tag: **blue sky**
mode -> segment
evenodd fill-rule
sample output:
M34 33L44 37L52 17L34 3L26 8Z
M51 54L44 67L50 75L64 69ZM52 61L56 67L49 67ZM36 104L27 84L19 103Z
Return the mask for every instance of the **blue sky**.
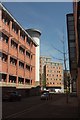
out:
M63 51L63 45L61 41L63 37L62 37L64 34L65 47L66 51L68 50L67 45L67 36L66 19L66 15L67 13L71 13L73 9L72 3L70 2L10 2L5 2L3 3L5 6L9 11L16 19L25 29L31 28L35 28L40 30L42 34L41 33L40 42L40 54L46 56L52 56L61 59L63 59L63 54L54 49L54 47L61 51ZM60 60L54 59L52 60L54 61L58 61ZM67 68L68 66L68 60L67 62ZM60 62L62 62L61 60Z

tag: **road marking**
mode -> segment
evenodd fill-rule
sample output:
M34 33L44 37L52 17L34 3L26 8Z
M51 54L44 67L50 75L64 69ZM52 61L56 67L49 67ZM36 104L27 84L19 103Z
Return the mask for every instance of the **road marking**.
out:
M44 104L46 104L51 101L48 101L50 100L46 101L44 102L46 103L41 103L35 106L35 105L22 111L12 114L4 118L9 120L11 120L9 119L16 118L21 115L25 113L26 111L29 112L38 107Z

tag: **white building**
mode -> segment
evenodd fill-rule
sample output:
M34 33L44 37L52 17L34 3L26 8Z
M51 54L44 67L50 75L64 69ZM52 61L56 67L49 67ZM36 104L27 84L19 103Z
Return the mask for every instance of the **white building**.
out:
M39 40L41 33L39 30L35 29L27 29L27 31L34 40L38 45L36 48L36 62L35 60L36 64L35 73L36 79L35 77L36 85L39 85L40 83L39 71L40 63L40 59L39 61L40 55L40 38Z

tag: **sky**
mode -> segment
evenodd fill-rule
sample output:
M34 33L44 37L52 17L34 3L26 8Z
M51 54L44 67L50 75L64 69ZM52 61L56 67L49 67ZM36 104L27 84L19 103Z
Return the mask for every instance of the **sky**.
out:
M73 6L72 2L3 2L3 4L7 9L14 17L22 26L25 29L33 28L37 29L41 31L40 42L40 55L43 56L51 56L53 61L56 62L62 62L64 61L58 60L59 59L64 59L62 52L64 52L63 49L63 42L60 42L64 40L65 46L65 51L68 53L67 36L67 31L66 18L66 14L74 12L73 11ZM67 67L69 69L68 61L67 59ZM68 54L67 55L66 53L66 55L68 59ZM60 50L58 51L56 50Z

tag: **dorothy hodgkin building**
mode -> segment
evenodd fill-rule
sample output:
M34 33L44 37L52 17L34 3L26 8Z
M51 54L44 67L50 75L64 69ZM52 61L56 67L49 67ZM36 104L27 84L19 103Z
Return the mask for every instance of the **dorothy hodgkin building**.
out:
M0 86L5 89L9 88L24 89L29 89L33 87L36 87L36 81L37 83L36 76L36 56L40 56L38 55L36 55L36 49L39 45L33 37L28 32L28 30L25 30L8 11L0 2ZM41 34L38 30L32 29L31 28L32 35L34 32L34 36L37 40L39 38ZM30 32L30 29L29 30ZM38 58L37 59L38 61Z
M73 5L73 13L67 15L67 24L68 28L67 26L68 30L68 38L69 52L70 69L71 73L73 87L73 91L75 90L74 87L75 88L73 83L75 82L76 84L76 89L78 97L80 98L80 1L74 0Z

